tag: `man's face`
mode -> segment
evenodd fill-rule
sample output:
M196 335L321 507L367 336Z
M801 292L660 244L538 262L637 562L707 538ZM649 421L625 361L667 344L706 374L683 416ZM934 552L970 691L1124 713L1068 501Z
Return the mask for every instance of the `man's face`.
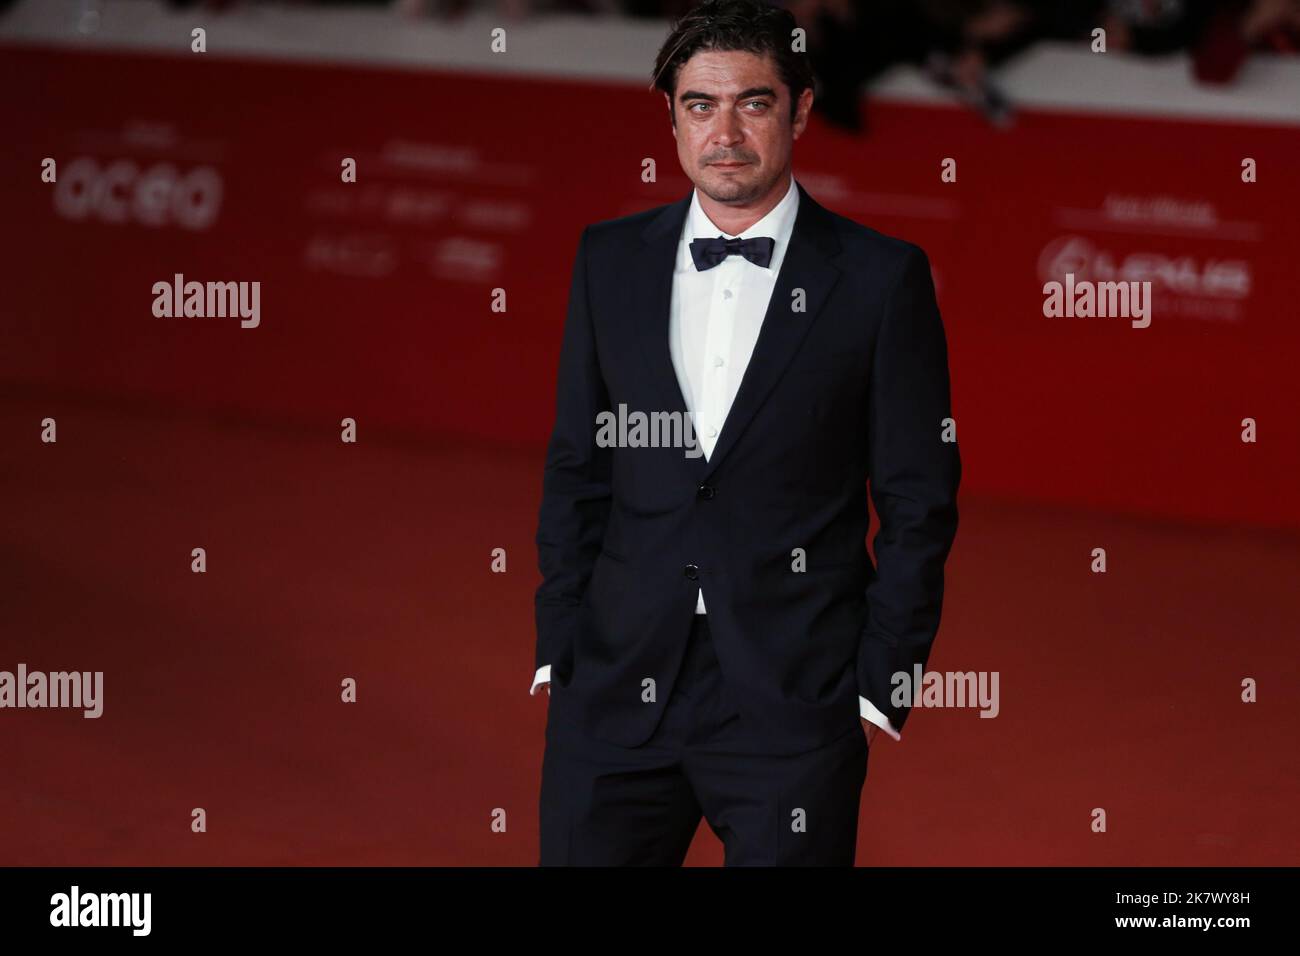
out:
M718 202L742 205L765 196L789 168L793 141L804 131L813 97L812 89L803 90L793 124L790 119L790 92L780 77L773 57L742 51L704 50L694 54L678 72L674 101L668 102L675 115L674 135L682 168L701 192Z

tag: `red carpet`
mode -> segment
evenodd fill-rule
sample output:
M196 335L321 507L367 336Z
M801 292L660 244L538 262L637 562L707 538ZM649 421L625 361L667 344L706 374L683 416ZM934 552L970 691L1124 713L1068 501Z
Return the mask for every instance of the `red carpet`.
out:
M532 593L538 579L533 542L542 452L420 445L361 428L358 445L340 444L336 420L309 431L8 393L0 407L0 670L104 670L104 716L94 721L68 710L0 710L0 865L535 865L537 797L547 698L528 696L533 660ZM974 709L915 711L900 743L876 737L863 796L858 865L1290 865L1296 860L1300 790L1296 766L1300 541L1291 535L1194 527L964 498L943 623L928 669L1000 672L1000 715L981 720ZM703 823L688 862L720 865L722 846ZM40 420L58 418L58 444L40 443ZM1107 548L1109 573L1089 573L1092 548ZM339 702L343 678L358 679L358 703ZM207 549L208 573L190 572L191 548ZM1244 677L1258 681L1259 703L1239 701ZM490 573L495 547L508 550L508 573ZM207 810L208 832L190 832L192 808ZM1090 832L1094 807L1107 810L1108 833ZM506 832L491 828L497 807L506 812Z

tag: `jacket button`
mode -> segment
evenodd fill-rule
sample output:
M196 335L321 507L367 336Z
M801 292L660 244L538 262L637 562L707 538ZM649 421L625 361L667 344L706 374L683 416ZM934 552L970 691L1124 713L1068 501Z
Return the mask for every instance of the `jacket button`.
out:
M705 500L714 498L716 491L714 487L707 484L703 484L699 486L698 493L698 497Z
M698 566L694 564L687 564L684 570L685 577L692 580L698 580Z

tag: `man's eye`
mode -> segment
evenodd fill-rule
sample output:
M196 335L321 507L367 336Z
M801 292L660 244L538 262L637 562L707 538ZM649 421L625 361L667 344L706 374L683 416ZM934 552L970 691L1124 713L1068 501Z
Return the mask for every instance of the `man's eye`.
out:
M743 108L752 112L759 112L764 111L769 108L769 104L765 101L759 100L744 102ZM699 113L711 110L712 104L704 102L697 102L689 105L687 110Z

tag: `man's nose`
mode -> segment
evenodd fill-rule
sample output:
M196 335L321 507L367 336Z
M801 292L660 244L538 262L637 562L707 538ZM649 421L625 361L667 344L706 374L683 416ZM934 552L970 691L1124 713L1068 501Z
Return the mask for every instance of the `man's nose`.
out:
M716 126L714 130L714 141L720 145L731 146L743 141L743 128L738 118L730 112L722 111L718 117Z

